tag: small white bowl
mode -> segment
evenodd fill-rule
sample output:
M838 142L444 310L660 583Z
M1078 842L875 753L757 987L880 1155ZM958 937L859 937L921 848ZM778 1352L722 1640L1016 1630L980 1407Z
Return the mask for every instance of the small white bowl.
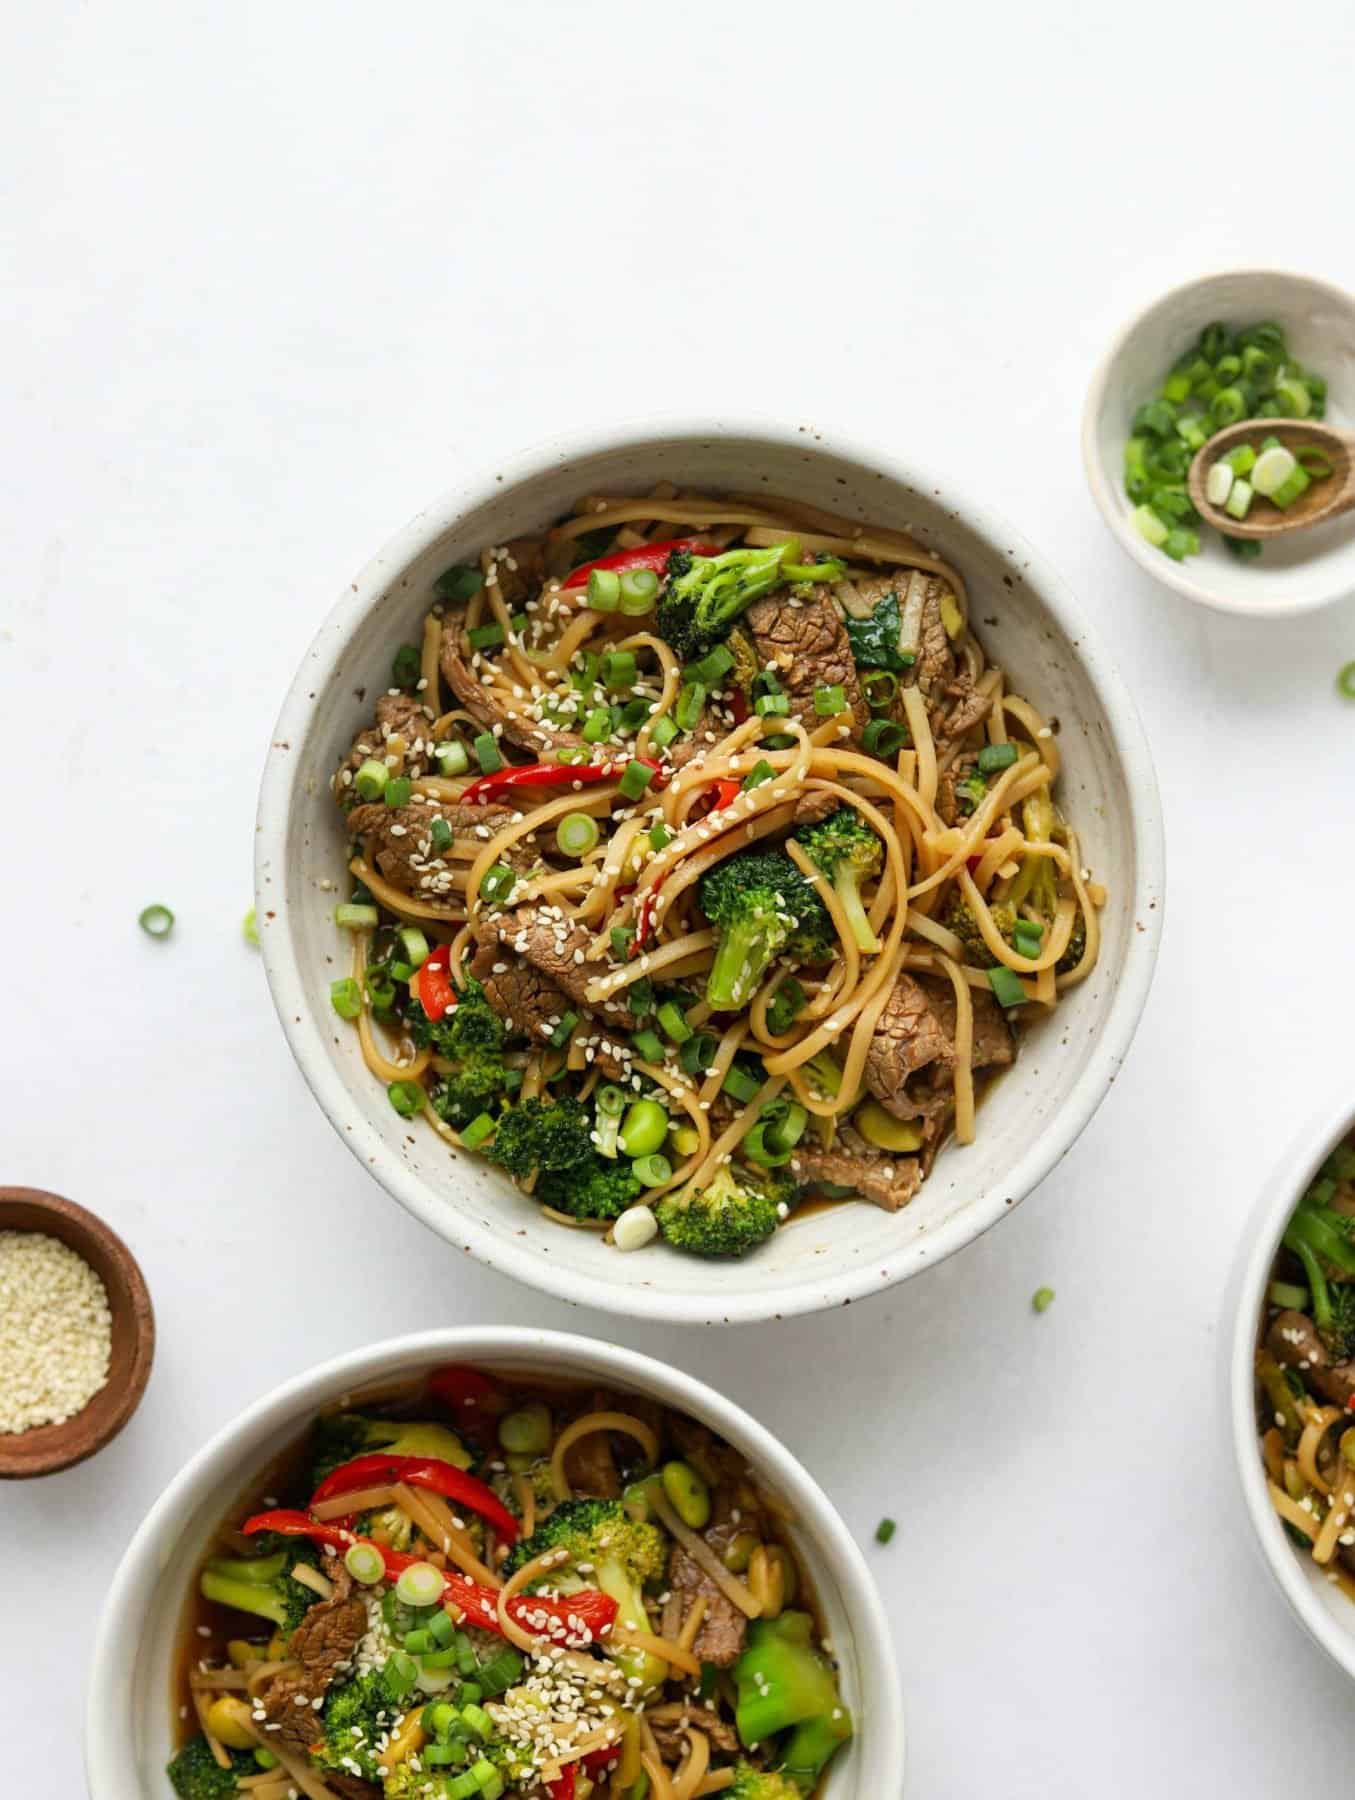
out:
M737 1449L760 1478L795 1513L794 1542L814 1582L841 1671L842 1692L855 1717L856 1736L832 1763L822 1800L864 1800L899 1796L905 1763L905 1736L898 1676L889 1624L861 1552L824 1492L782 1444L742 1409L687 1374L635 1352L574 1335L522 1329L469 1327L396 1338L330 1361L283 1385L247 1409L188 1462L142 1523L118 1566L97 1629L85 1714L85 1763L89 1800L171 1800L163 1770L175 1745L171 1698L179 1624L194 1572L216 1528L254 1476L303 1432L313 1415L351 1392L370 1391L453 1360L516 1375L546 1374L645 1396L698 1419Z
M262 951L275 1005L301 1071L344 1142L395 1198L451 1244L562 1300L687 1324L757 1321L843 1304L880 1290L955 1252L1013 1210L1067 1151L1113 1083L1138 1021L1155 965L1162 916L1163 860L1159 798L1150 753L1128 690L1099 645L1074 596L1032 546L960 487L879 451L838 442L806 427L704 421L615 427L551 442L496 467L421 513L352 583L308 650L274 731L261 790L256 839L256 903ZM1042 711L1061 721L1062 797L1082 836L1084 859L1109 891L1098 967L1024 1043L1017 1061L985 1099L975 1145L944 1150L918 1196L898 1215L855 1203L793 1221L752 1257L723 1266L654 1246L624 1255L592 1233L559 1228L482 1157L456 1156L431 1129L400 1119L363 1062L355 1033L333 1016L328 988L349 967L332 911L346 868L346 835L328 786L334 768L388 683L392 647L417 635L435 577L449 564L555 520L585 492L646 492L665 479L684 490L747 491L761 487L867 522L913 526L960 566L987 650Z
M1210 528L1201 529L1201 553L1178 564L1145 541L1132 522L1133 505L1123 490L1123 451L1137 405L1155 396L1172 364L1215 319L1235 328L1273 319L1282 326L1296 358L1329 380L1326 419L1339 426L1355 422L1355 295L1309 276L1269 270L1237 270L1206 276L1172 290L1131 319L1111 345L1093 375L1083 413L1082 454L1087 479L1098 508L1118 541L1149 574L1188 598L1215 609L1251 617L1283 617L1323 606L1355 591L1355 513L1266 545L1261 558L1239 562Z
M1227 1349L1228 1406L1241 1491L1255 1536L1272 1575L1299 1622L1349 1677L1355 1680L1355 1604L1290 1542L1270 1502L1260 1448L1255 1399L1254 1364L1266 1288L1279 1243L1292 1212L1325 1161L1355 1126L1355 1106L1348 1081L1336 1097L1308 1122L1274 1170L1256 1203L1231 1279L1225 1318L1231 1314L1234 1328Z

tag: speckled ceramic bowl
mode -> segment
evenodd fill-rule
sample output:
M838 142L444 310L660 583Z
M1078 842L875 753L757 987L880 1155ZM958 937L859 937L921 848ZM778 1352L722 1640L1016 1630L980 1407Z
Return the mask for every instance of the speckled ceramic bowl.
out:
M395 1198L450 1243L560 1298L625 1313L695 1324L759 1320L839 1305L892 1285L955 1251L1005 1216L1065 1154L1107 1091L1128 1048L1153 975L1162 914L1163 852L1157 786L1147 743L1126 687L1089 631L1073 594L1021 536L958 488L891 454L845 443L807 427L711 422L614 427L553 442L491 469L419 514L353 582L312 643L283 708L268 755L257 822L256 901L262 949L275 1004L304 1076L341 1137ZM328 779L387 682L392 648L416 633L436 574L484 545L547 526L586 491L647 491L663 479L687 488L781 493L861 520L913 528L962 568L987 650L1046 714L1059 720L1065 769L1060 796L1083 835L1084 857L1109 890L1099 965L1046 1026L1029 1033L1016 1064L984 1102L976 1144L945 1149L915 1201L895 1216L858 1203L794 1221L751 1259L715 1266L653 1246L630 1255L553 1224L485 1160L455 1157L432 1131L400 1120L362 1062L356 1035L332 1015L328 986L347 966L347 949L331 920L336 890L345 880L345 834Z
M782 1444L740 1408L685 1373L634 1352L577 1336L520 1329L470 1327L399 1338L336 1358L278 1388L245 1411L190 1460L147 1514L121 1561L104 1605L91 1660L85 1719L85 1762L90 1800L173 1800L163 1770L174 1746L171 1689L177 1630L188 1584L216 1527L252 1476L302 1433L313 1415L348 1394L395 1386L447 1361L528 1377L537 1373L648 1397L701 1421L741 1452L766 1487L787 1503L795 1518L793 1536L815 1587L840 1667L842 1691L857 1724L854 1738L832 1763L821 1800L898 1800L904 1778L905 1732L891 1630L864 1558L826 1495Z

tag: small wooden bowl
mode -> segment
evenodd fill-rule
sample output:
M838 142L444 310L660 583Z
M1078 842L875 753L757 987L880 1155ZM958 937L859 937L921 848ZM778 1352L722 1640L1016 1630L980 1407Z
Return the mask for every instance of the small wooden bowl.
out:
M0 1435L0 1479L22 1479L44 1475L72 1466L95 1454L114 1438L135 1412L146 1386L154 1354L155 1330L151 1301L141 1270L125 1244L108 1226L84 1208L52 1193L24 1187L0 1187L0 1230L35 1231L59 1239L83 1258L103 1281L112 1318L110 1371L106 1384L79 1413L62 1423L35 1427L25 1432Z

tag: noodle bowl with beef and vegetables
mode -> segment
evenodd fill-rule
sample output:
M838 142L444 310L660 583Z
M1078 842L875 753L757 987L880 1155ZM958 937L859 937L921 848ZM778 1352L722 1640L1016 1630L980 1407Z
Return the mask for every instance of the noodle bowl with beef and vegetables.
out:
M945 1140L973 1141L979 1084L1013 1061L1022 1028L1048 1015L1096 963L1103 892L1082 867L1075 829L1059 812L1056 731L989 661L969 622L962 576L902 531L860 527L797 502L677 494L667 486L640 500L592 496L545 535L492 546L436 581L420 643L394 647L393 682L333 780L351 838L352 895L335 916L353 935L353 969L330 992L397 1110L497 1163L562 1224L605 1231L624 1250L655 1237L702 1256L742 1255L765 1241L807 1196L868 1199L893 1212L912 1198Z

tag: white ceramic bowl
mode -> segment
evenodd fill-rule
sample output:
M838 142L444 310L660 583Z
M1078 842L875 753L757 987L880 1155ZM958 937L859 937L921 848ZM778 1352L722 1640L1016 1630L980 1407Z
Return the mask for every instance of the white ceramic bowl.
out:
M240 1415L189 1462L143 1521L118 1567L99 1622L86 1707L85 1761L90 1800L172 1800L162 1770L173 1751L172 1676L177 1630L189 1583L216 1527L254 1475L303 1433L313 1414L354 1391L368 1391L454 1360L518 1376L545 1373L649 1397L704 1423L744 1455L757 1476L794 1511L794 1542L814 1582L841 1670L842 1691L856 1718L856 1737L832 1764L824 1800L884 1800L901 1792L906 1740L890 1627L861 1553L823 1491L791 1454L747 1413L694 1378L635 1352L577 1336L520 1329L474 1327L404 1336L337 1358L274 1390Z
M1226 1315L1232 1317L1232 1334L1227 1346L1228 1405L1237 1468L1246 1509L1262 1554L1289 1605L1305 1629L1348 1675L1355 1680L1355 1604L1290 1542L1270 1502L1259 1445L1254 1389L1254 1361L1265 1291L1280 1240L1292 1212L1328 1156L1355 1129L1355 1104L1348 1083L1306 1126L1276 1166L1256 1204L1232 1278Z
M1093 375L1083 413L1082 450L1085 471L1094 499L1114 536L1147 572L1185 597L1218 610L1254 617L1285 616L1315 608L1355 592L1355 513L1266 546L1260 558L1240 563L1211 529L1201 530L1202 552L1178 564L1145 541L1132 522L1133 505L1123 490L1123 453L1132 415L1140 403L1155 396L1173 361L1216 319L1235 327L1273 319L1283 326L1294 355L1329 379L1326 420L1341 426L1355 422L1355 295L1308 276L1268 270L1238 270L1207 276L1174 289L1133 317L1112 343Z
M446 1239L507 1273L570 1301L684 1323L745 1322L841 1304L893 1284L965 1245L1019 1203L1068 1149L1115 1078L1146 998L1158 946L1164 876L1159 803L1151 757L1129 695L1059 577L1012 529L950 485L884 455L776 424L663 424L583 434L530 451L457 490L417 517L355 580L314 640L283 708L265 768L257 825L256 898L262 950L277 1010L303 1074L342 1138L396 1199ZM760 486L867 521L914 526L962 567L988 651L1062 728L1064 804L1084 835L1084 857L1110 891L1098 969L1024 1045L1018 1061L984 1102L976 1145L946 1150L911 1206L892 1217L863 1203L795 1221L747 1261L717 1266L654 1246L629 1255L551 1223L486 1160L454 1157L434 1132L399 1119L362 1062L355 1033L333 1017L328 985L348 964L331 913L345 870L343 823L327 788L334 767L387 683L392 647L415 633L436 574L487 544L547 525L586 491L646 490L664 478L686 488L750 490Z

